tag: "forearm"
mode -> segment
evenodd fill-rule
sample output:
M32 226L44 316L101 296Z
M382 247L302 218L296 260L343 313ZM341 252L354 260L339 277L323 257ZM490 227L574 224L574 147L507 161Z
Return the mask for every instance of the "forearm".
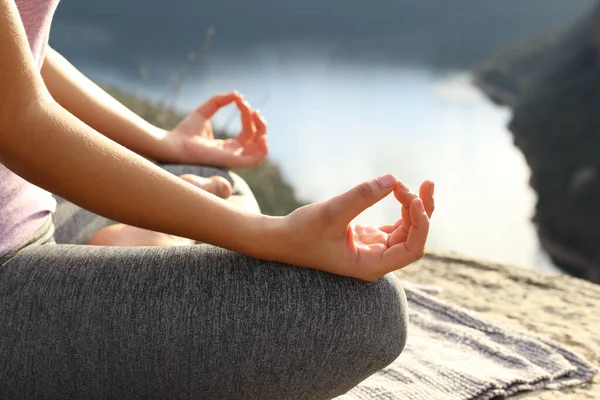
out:
M82 74L56 51L49 49L42 69L42 76L47 87L53 98L68 111L82 121L100 133L139 154L155 160L165 162L174 161L171 146L166 139L166 132L150 124L131 111Z
M96 213L117 221L151 230L173 234L212 244L264 259L280 259L272 251L282 248L280 219L248 213L177 178L123 147L102 136L70 114L50 98L42 101L34 102L12 127L12 134L4 134L0 148L0 162L27 180Z

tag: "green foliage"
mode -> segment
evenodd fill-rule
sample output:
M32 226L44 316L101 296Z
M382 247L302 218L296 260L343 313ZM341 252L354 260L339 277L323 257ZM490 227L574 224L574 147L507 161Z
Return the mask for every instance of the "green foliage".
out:
M267 159L261 166L252 169L234 170L238 174L244 178L251 188L264 214L273 215L286 215L304 204L297 199L293 187L285 180L277 166L271 161ZM141 98L135 95L115 88L104 87L110 94L130 109L154 125L167 129L173 128L184 116L175 110L165 110L158 104ZM228 135L223 132L215 132L215 135L222 138Z

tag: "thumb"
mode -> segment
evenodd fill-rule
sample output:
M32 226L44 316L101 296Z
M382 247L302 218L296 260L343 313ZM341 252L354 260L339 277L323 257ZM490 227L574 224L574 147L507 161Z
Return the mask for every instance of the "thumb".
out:
M398 182L397 178L393 174L389 174L363 182L348 191L333 198L327 201L329 209L335 220L348 224L361 213L381 200L391 193Z

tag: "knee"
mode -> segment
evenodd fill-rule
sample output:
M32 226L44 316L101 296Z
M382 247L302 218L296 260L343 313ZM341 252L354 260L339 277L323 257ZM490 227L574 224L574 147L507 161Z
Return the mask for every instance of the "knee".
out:
M373 313L375 317L370 319L370 324L365 323L368 321L361 321L364 325L369 326L369 330L366 334L370 335L370 339L373 354L377 356L373 359L373 368L379 370L387 366L400 356L406 345L407 337L408 313L405 294L401 284L397 278L392 274L388 274L378 281L373 283L370 294L371 300L375 305L377 311ZM368 319L369 315L362 318Z
M338 332L339 348L334 364L340 369L346 371L345 377L336 376L336 384L332 387L334 391L327 394L340 395L348 391L371 375L384 368L397 359L405 348L407 337L407 325L408 321L406 300L403 288L397 278L392 275L388 275L375 282L357 282L354 290L347 290L348 295L342 295L340 299L340 310L338 316L343 315L338 319L336 331Z

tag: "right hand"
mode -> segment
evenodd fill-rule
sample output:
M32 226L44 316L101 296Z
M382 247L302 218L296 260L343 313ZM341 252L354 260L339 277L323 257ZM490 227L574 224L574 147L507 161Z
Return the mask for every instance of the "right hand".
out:
M288 263L318 269L336 274L372 281L380 279L383 275L402 268L423 257L430 224L430 217L434 210L433 189L433 182L426 181L421 185L420 197L412 193L392 175L387 175L365 182L350 190L329 200L300 208L284 218L283 222L290 237L289 246L285 246L285 255L281 258ZM378 227L359 225L350 225L351 221L362 212L393 192L402 207L402 217L395 224Z
M267 135L267 123L258 110L252 109L247 101L237 91L225 94L215 95L194 110L172 130L167 133L166 142L172 153L171 159L176 163L197 164L226 168L244 168L255 167L261 164L267 156L268 150ZM218 139L214 138L212 125L210 120L220 109L234 102L240 112L242 129L235 138L225 139Z

